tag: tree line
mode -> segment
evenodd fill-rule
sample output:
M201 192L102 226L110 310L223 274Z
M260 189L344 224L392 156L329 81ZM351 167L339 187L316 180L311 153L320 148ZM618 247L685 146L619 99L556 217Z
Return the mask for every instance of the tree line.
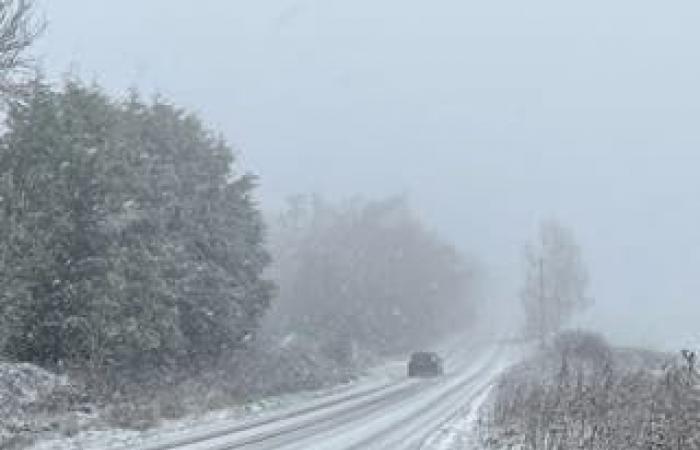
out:
M381 353L405 351L460 329L472 322L474 317L478 267L474 262L466 260L456 249L431 232L411 210L404 198L399 197L376 201L357 199L337 204L328 203L320 197L295 197L271 225L271 246L276 257L272 267L280 288L280 297L271 312L270 320L275 331L293 339L322 340L326 351L344 360L352 360L354 348L370 348Z
M64 361L84 362L97 366L132 363L144 360L161 363L213 355L250 337L271 299L272 287L261 275L270 258L263 246L263 221L251 195L255 179L248 174L235 175L233 153L223 140L206 130L198 119L163 101L144 102L134 94L124 101L110 99L99 89L70 81L59 91L38 80L30 91L11 103L6 121L7 131L0 141L0 214L2 253L0 287L5 335L5 353L18 360L49 364Z
M94 368L203 364L244 347L259 334L261 325L281 338L321 342L321 350L344 362L351 361L358 347L380 352L403 351L462 327L473 319L478 267L424 225L402 198L329 202L317 196L297 197L280 213L266 221L255 199L256 177L241 170L227 142L194 115L159 97L147 101L134 91L121 99L110 96L100 87L69 78L59 87L44 80L26 52L44 27L34 16L34 4L28 0L0 0L0 90L5 106L4 129L0 139L0 351L8 358L51 366L67 363ZM526 247L524 287L521 292L528 334L543 340L591 303L587 294L588 276L572 232L557 222L542 225L538 239Z
M401 349L441 335L470 314L472 302L469 292L474 273L455 249L424 227L403 200L298 204L281 213L268 227L255 197L256 176L242 171L229 144L196 116L159 97L147 101L134 91L123 97L111 97L101 88L70 77L60 86L44 81L26 53L43 26L34 18L31 0L6 0L0 4L0 88L6 108L0 144L0 354L11 360L33 362L47 367L70 366L108 371L134 367L196 367L234 354L256 338L263 318L279 333L310 337L322 341L325 350L346 363L349 350L359 345L383 352Z

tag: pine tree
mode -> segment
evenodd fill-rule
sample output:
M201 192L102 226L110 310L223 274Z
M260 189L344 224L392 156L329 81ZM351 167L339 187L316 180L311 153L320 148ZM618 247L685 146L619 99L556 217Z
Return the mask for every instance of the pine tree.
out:
M261 277L269 258L263 247L264 229L253 197L254 177L235 175L233 154L225 142L205 129L197 118L161 101L145 104L135 94L123 102L111 100L98 89L69 81L62 91L55 91L38 81L32 93L12 106L0 150L0 174L2 198L2 297L0 309L10 327L4 351L19 359L48 364L67 359L96 367L186 361L217 357L249 340L271 298L272 286Z

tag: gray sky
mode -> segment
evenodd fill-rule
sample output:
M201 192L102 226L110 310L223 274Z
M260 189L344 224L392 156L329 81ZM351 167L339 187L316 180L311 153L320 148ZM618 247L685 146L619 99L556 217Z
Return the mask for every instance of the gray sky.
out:
M541 218L556 217L574 228L587 255L598 303L587 322L616 331L616 336L644 344L685 335L700 324L700 117L700 4L693 1L611 1L323 0L121 0L42 0L50 28L37 49L51 77L70 70L118 92L135 85L147 92L157 91L202 114L209 123L223 131L240 152L243 164L261 176L260 197L267 208L275 208L289 194L316 190L329 196L407 194L428 221L460 246L485 260L504 292L514 295L521 247Z

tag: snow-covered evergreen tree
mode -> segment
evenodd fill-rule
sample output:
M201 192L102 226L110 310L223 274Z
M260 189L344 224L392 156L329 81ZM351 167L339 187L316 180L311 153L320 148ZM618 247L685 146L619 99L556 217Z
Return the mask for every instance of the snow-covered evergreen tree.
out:
M223 140L205 129L196 117L162 101L142 102L135 94L123 102L111 100L97 88L70 81L58 92L37 81L32 92L12 105L7 122L8 131L0 144L0 243L3 248L0 309L9 333L3 350L16 358L46 364L66 359L99 367L147 362L197 361L238 347L250 337L270 300L272 286L260 276L269 259L263 247L263 224L252 196L254 177L236 174L232 151Z

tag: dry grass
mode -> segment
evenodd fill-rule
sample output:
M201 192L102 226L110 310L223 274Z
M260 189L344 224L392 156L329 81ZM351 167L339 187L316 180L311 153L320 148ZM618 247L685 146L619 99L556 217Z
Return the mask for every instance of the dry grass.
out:
M645 351L619 350L609 347L600 337L588 333L576 332L560 336L551 348L530 361L512 369L500 379L492 399L481 411L477 433L483 447L489 449L519 448L537 450L561 449L622 450L640 449L679 450L700 448L700 425L697 414L700 409L700 398L689 376L680 359Z

